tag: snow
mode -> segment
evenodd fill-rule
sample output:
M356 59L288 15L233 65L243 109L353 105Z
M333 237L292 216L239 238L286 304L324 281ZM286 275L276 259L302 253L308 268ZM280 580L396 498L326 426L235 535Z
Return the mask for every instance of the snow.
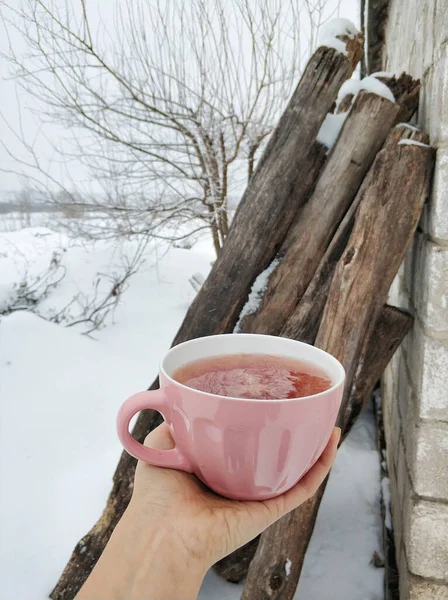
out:
M269 278L276 268L279 263L279 259L274 259L266 269L258 275L253 284L245 305L244 305L234 329L234 333L238 333L241 328L241 324L244 318L249 315L255 313L259 306L269 281Z
M351 79L344 82L339 91L336 102L336 111L345 97L349 95L353 96L351 103L352 106L359 93L363 90L383 97L395 103L394 95L387 86L373 76L367 76L361 80ZM333 114L328 113L317 135L317 141L330 149L334 146L349 112Z
M339 38L346 37L353 39L359 32L355 26L350 20L342 18L335 18L322 25L319 30L318 43L319 48L323 46L336 49L339 53L347 54L346 43Z
M409 123L407 123L401 122L396 125L395 128L402 127L408 128L414 131L421 131L419 127L416 126Z
M382 495L384 505L385 509L385 523L386 527L390 532L392 529L392 523L390 503L391 502L390 493L390 481L388 477L383 477L381 481Z
M342 85L339 91L336 103L338 107L345 96L350 95L357 96L361 88L361 81L357 79L347 79Z
M340 448L319 512L317 521L306 557L303 572L296 596L296 600L311 598L331 598L339 600L358 600L362 599L383 600L383 570L368 565L375 550L382 554L381 532L377 529L380 523L379 508L380 494L379 483L380 473L379 456L376 450L375 426L371 409L361 415L351 432Z
M403 139L399 140L398 145L404 146L403 145L417 146L427 148L431 147L427 144L423 143L416 140L408 139Z
M391 101L391 102L395 102L395 98L392 92L387 85L375 78L376 77L368 76L361 79L361 85L360 89L383 97Z
M146 388L156 373L159 360L167 349L195 293L188 280L196 274L207 275L213 257L210 240L204 239L189 250L149 246L145 256L146 262L132 279L112 319L108 319L106 327L92 334L94 339L81 335L82 328L68 328L26 311L16 311L0 319L0 398L1 404L0 471L2 490L0 497L0 560L1 600L43 600L47 597L78 540L87 532L100 515L111 487L111 480L121 449L115 431L115 415L122 401L132 393ZM376 450L373 417L370 410L363 413L340 450L321 507L309 549L296 598L332 598L336 600L382 599L383 571L369 564L373 551L381 551L380 490L379 457ZM49 293L40 310L43 317L59 310L76 291L89 295L95 273L115 268L122 254L132 255L134 244L128 241L119 249L110 242L95 243L70 239L64 234L41 227L0 234L0 268L3 286L10 286L23 277L26 264L29 276L37 274L49 261L53 252L62 247L63 263L68 272L64 281ZM238 600L243 586L229 584L210 571L201 589L200 600ZM286 561L285 572L291 567Z
M364 90L364 91L381 96L393 102L396 102L394 96L390 89L383 83L373 76L366 76L362 80L350 79L344 82L339 91L336 103L336 108L340 105L343 99L348 95L353 95L351 104L353 104L360 91Z
M372 73L371 72L370 77L379 78L393 78L394 76L393 72L379 71L378 72Z
M368 73L370 69L369 58L369 50L370 46L369 31L369 27L364 27L364 53L365 69ZM363 10L363 15L362 24L367 24L369 21L369 0L365 0Z
M341 131L343 125L349 113L345 112L343 113L335 114L329 113L327 114L317 135L317 141L329 149L333 148Z
M17 297L17 292L15 286L10 282L8 283L0 283L0 313L5 312L14 302Z

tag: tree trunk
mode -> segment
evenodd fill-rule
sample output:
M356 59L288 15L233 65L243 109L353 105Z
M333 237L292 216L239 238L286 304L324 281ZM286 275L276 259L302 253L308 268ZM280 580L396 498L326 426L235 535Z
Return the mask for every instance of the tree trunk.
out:
M214 209L211 205L208 205L209 213L209 222L215 253L218 258L221 250L221 242L218 227L215 219L216 217Z
M435 151L429 147L398 144L380 151L372 168L372 175L364 194L348 244L336 268L315 345L334 355L344 365L346 372L346 390L338 419L342 426L345 421L353 423L353 419L347 418L352 408L350 391L361 350L369 346L364 340L370 337L376 319L387 296L388 290L408 247L417 226L424 202L428 195ZM323 493L322 489L309 502L297 509L294 516L288 516L289 528L286 536L283 518L262 534L257 552L249 569L242 600L280 599L291 600L297 587L305 555ZM284 575L281 585L274 591L271 586L272 578L278 575L279 565L284 565L287 559L292 562L289 576ZM274 540L282 540L281 544L275 544Z
M349 58L331 48L320 47L310 59L287 107L267 145L238 208L224 246L221 250L208 278L192 304L174 341L174 345L193 338L232 331L254 279L273 259L298 209L308 199L326 157L325 148L316 142L316 136L327 113L334 102L341 85L352 73L362 53L362 40L358 37L350 42ZM51 594L52 600L68 600L74 597L93 568L130 499L136 461L124 452L115 473L113 487L102 516L93 528L77 545L61 577ZM133 434L141 442L149 431L162 421L160 415L151 411L145 411L139 415Z
M324 253L345 213L355 197L361 184L377 153L383 144L399 112L399 106L382 97L372 94L361 93L357 98L344 125L338 140L325 165L310 199L297 214L277 255L281 262L271 275L260 307L256 313L247 315L240 325L240 331L247 332L268 333L274 335L279 334L289 316L306 289Z

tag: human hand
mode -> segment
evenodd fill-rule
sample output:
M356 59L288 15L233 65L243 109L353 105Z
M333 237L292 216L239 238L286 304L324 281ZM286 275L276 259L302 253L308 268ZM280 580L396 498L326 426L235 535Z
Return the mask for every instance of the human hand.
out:
M336 427L328 444L318 461L292 489L277 498L256 502L232 501L219 496L207 488L193 475L180 471L152 466L142 462L137 465L132 498L98 562L75 600L101 600L108 598L115 600L194 600L197 596L203 577L210 566L236 549L254 538L275 521L313 496L327 475L334 461L341 432ZM158 449L171 449L174 444L167 425L163 424L146 437L145 445Z
M318 461L298 483L295 487L279 497L264 501L245 502L226 499L212 492L193 475L180 471L152 466L140 461L137 467L130 509L146 520L165 524L179 545L188 553L200 559L207 568L222 558L254 538L270 525L314 495L320 485L329 473L335 458L340 435L340 428L335 428L328 444ZM158 449L169 449L175 446L167 425L164 423L148 435L144 445Z

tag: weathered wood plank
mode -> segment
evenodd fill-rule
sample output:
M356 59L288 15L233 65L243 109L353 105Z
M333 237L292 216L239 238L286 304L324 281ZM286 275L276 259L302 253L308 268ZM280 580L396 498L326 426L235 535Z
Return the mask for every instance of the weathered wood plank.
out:
M297 214L277 255L281 262L270 276L267 289L256 313L247 315L240 325L240 330L244 332L279 334L297 303L305 291L324 253L345 213L355 197L365 176L397 117L399 106L380 96L362 92L358 96L342 129L340 136L325 165L310 199Z
M333 275L338 261L344 251L354 224L355 215L363 194L359 193L357 197L348 210L338 228L320 263L317 268L305 292L285 324L280 334L283 337L287 337L314 344L325 304L330 288Z
M394 95L396 101L400 106L400 111L397 117L397 122L408 122L412 118L418 107L419 97L421 86L420 80L415 80L409 75L403 72L400 76L386 77L378 77L378 80L387 85Z
M423 145L424 135L415 132L414 140L402 139L395 145L389 145L379 152L373 165L369 183L359 207L350 239L335 272L315 344L337 357L346 369L347 393L349 392L362 342L371 332L380 309L386 300L388 291L414 234L424 203L428 196L433 165L434 149Z
M282 336L289 337L310 343L314 343L332 279L336 266L345 248L353 226L357 209L369 184L370 179L373 175L373 170L366 177L356 197L340 224L309 284L304 294L281 331ZM428 136L419 131L404 125L398 125L389 134L384 145L384 149L393 148L400 139L408 139L428 143Z
M413 325L414 319L410 314L392 306L386 305L381 311L375 323L375 327L370 337L366 336L361 349L357 368L346 409L340 420L342 429L345 437L352 427L354 422L359 415L363 407L371 396L376 385L395 352Z
M342 84L351 74L352 66L344 55L326 48L319 48L310 60L294 94L267 146L236 212L225 246L196 298L193 302L175 339L175 343L200 336L232 331L255 277L268 266L276 254L297 212L308 200L325 159L325 149L316 142L317 133Z

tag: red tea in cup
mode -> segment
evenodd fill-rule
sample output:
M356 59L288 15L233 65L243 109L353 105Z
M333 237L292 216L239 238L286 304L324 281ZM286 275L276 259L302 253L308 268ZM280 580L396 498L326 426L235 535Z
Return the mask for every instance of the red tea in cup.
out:
M188 363L175 371L172 377L178 382L188 387L204 392L215 395L238 398L272 400L298 398L314 395L327 390L332 386L332 382L327 375L316 367L296 359L273 355L261 354L245 354L241 353L209 357Z
M117 417L117 430L120 440L131 455L152 465L193 473L216 493L235 500L265 500L280 495L293 487L318 459L331 436L343 396L345 373L343 367L333 356L314 346L278 336L239 333L208 336L181 343L171 348L162 361L159 372L160 389L140 392L130 397L122 406ZM170 428L175 444L174 449L155 449L142 445L132 436L129 429L132 418L139 412L148 409L159 411Z

